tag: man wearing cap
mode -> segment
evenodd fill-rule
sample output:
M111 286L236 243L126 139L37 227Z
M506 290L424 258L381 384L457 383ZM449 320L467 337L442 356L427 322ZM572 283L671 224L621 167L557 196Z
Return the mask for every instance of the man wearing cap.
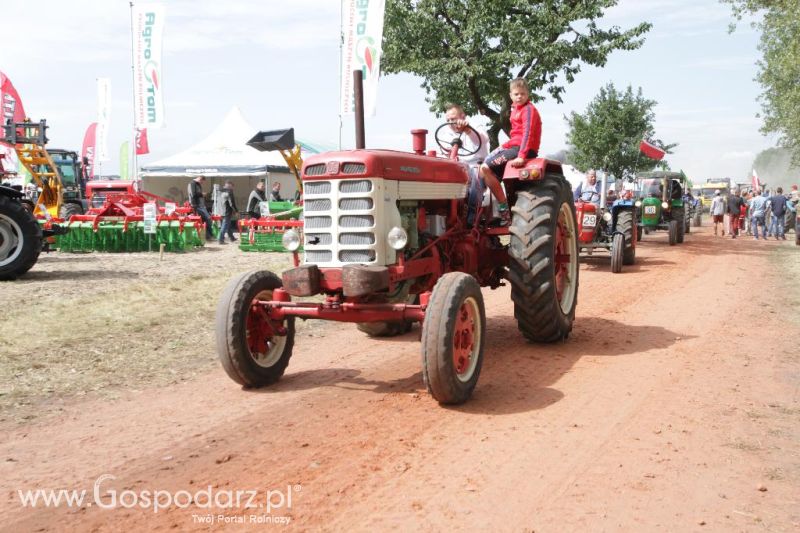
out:
M720 190L715 190L713 199L710 208L710 212L714 225L714 235L718 235L718 224L722 223L722 236L725 236L724 219L725 209L726 209L724 200L721 196Z

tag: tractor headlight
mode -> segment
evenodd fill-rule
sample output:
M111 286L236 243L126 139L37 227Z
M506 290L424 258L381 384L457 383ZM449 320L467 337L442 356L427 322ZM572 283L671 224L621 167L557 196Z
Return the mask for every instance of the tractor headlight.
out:
M297 231L293 229L289 229L283 234L282 239L282 243L285 248L289 251L293 252L297 250L300 246L300 236Z
M396 250L400 250L404 248L407 244L408 240L408 234L403 228L399 227L393 227L389 232L387 236L387 241L390 247Z
M641 207L642 203L640 200L636 200L634 205L638 208L639 207Z
M662 202L661 205L661 206L663 209L667 209L669 206L670 205L666 202Z
M609 212L607 211L603 213L602 217L604 221L609 222L612 220L612 214Z

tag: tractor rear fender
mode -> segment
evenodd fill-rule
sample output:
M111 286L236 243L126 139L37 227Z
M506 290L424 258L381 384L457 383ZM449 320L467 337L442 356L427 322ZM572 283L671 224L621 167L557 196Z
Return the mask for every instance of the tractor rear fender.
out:
M16 189L4 185L0 185L0 195L8 197L14 199L19 199L23 197L23 193Z

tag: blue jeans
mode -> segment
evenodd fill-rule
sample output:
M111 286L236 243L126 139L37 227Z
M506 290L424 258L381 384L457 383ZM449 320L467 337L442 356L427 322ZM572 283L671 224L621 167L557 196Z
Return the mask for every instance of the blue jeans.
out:
M756 239L758 238L758 227L761 226L762 230L762 238L766 239L766 235L765 218L764 216L754 216L751 220L751 226L753 234Z
M206 239L213 239L212 226L212 219L205 206L195 206L195 211L197 215L201 217L206 227Z
M785 231L785 215L777 216L774 213L772 216L772 221L773 235L777 238L783 238Z
M238 228L235 227L238 225L235 221L232 224L231 217L233 215L224 215L222 219L219 236L219 242L223 243L226 232L231 242L237 241L234 231Z

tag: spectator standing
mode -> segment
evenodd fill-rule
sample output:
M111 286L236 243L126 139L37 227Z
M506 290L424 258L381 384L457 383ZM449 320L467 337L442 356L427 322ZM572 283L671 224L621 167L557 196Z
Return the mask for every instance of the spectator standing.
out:
M774 224L774 235L776 240L786 240L784 232L785 218L787 207L787 200L783 195L783 191L781 187L776 188L776 194L769 198L769 203L772 213L772 217L771 228Z
M765 218L768 200L766 189L761 195L756 194L750 201L749 208L751 219L751 227L755 240L758 240L758 227L761 226L762 230L762 236L766 241L766 235Z
M280 194L280 190L281 186L280 182L275 182L272 187L270 198L271 201L278 202L284 201Z
M721 196L720 190L715 190L714 197L712 200L710 207L710 212L714 225L714 235L718 235L718 225L722 223L722 236L725 236L724 216L726 208L724 199Z
M247 213L250 218L260 218L261 214L261 210L260 207L262 202L267 202L267 198L265 190L265 181L259 181L254 189L251 193L248 199L247 209Z
M189 182L188 189L189 200L194 213L200 216L205 225L206 231L206 240L213 239L212 224L212 220L205 203L205 198L203 192L203 185L206 179L204 175L200 175Z
M739 219L741 212L741 207L745 204L738 190L732 190L728 196L726 209L729 216L730 232L732 239L738 238L739 230Z
M228 235L231 242L237 241L234 231L237 225L235 221L231 221L234 214L238 213L238 209L236 205L233 190L233 184L231 180L227 180L224 185L221 192L221 196L223 212L223 217L219 235L219 244L225 244L225 235Z

